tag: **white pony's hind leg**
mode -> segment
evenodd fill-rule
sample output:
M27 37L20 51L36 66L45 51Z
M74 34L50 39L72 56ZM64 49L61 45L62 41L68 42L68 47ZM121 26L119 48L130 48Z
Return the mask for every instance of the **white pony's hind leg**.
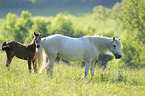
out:
M55 56L51 56L53 57L49 57L49 65L48 63L46 68L47 72L47 75L51 75L52 78L53 76L53 69L55 58Z

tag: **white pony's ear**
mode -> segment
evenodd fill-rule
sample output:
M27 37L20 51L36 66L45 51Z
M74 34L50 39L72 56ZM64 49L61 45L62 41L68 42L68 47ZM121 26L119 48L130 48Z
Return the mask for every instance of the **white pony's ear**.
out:
M115 37L113 37L113 42L115 39Z
M40 36L44 35L42 34L44 33L40 33Z
M117 40L121 40L122 37L121 37Z

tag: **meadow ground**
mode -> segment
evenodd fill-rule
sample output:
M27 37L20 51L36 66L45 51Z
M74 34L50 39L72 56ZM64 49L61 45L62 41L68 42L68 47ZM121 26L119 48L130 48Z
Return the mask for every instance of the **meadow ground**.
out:
M73 96L71 95L78 96L143 96L145 93L145 77L144 72L145 74L145 70L144 68L138 69L131 69L127 68L125 69L121 69L110 67L105 70L99 69L96 65L95 70L95 74L93 80L90 81L90 75L84 80L83 81L79 81L83 76L84 68L79 67L79 63L75 64L74 62L70 65L63 64L61 61L59 64L55 62L54 70L54 74L53 78L48 77L46 74L46 70L44 68L41 74L30 73L28 72L27 63L26 61L15 58L13 60L9 69L5 67L6 57L6 56L4 52L0 52L0 94L3 96L19 96L17 95L24 96L22 95L29 96ZM109 62L108 68L109 66L111 62Z

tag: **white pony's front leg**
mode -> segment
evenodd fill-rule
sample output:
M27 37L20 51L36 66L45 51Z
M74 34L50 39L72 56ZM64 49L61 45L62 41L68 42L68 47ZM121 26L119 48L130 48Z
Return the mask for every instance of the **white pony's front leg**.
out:
M91 71L91 81L93 79L94 73L94 66L95 62L94 60L91 64L90 73Z
M47 72L47 75L51 75L52 78L53 76L53 69L55 58L55 56L51 56L53 57L49 57L49 65L48 63L46 68Z
M88 74L89 68L91 61L92 60L87 60L85 63L85 70L83 80Z

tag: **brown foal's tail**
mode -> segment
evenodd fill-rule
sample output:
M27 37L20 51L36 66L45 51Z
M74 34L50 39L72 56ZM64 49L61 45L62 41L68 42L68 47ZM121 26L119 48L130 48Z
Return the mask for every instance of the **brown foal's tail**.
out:
M10 49L9 45L6 44L6 42L3 42L1 45L2 52L3 51Z

